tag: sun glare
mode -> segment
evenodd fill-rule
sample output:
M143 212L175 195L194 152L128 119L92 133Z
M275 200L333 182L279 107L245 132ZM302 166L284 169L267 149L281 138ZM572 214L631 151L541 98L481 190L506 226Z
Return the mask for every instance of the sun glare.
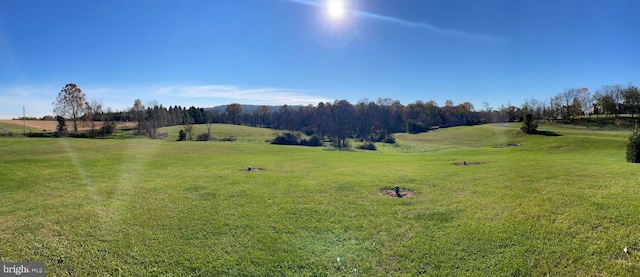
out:
M340 18L344 16L345 12L345 7L343 1L335 0L331 0L328 4L328 14L333 18Z

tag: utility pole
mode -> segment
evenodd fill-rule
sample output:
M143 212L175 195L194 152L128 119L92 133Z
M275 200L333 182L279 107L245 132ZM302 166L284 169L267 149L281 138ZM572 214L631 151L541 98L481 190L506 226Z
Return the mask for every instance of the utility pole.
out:
M23 134L26 134L26 120L25 111L25 107L23 104Z

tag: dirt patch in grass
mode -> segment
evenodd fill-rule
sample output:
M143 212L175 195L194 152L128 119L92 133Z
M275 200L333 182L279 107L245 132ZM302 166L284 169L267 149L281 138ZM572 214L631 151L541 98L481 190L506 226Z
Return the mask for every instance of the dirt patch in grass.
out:
M398 198L398 197L395 192L394 189L386 188L381 188L380 191L383 194L391 197ZM400 196L401 194L402 198L408 197L412 197L416 194L414 193L416 192L409 190L400 189Z
M266 170L266 168L254 167L248 167L244 169L239 170L241 171L254 172L258 171L262 171Z
M60 228L56 225L50 222L44 222L44 226L39 232L40 235L47 238L48 239L57 239L61 237L61 233Z
M464 162L457 162L453 163L454 165L461 166L466 166L481 165L487 163L485 162L466 162L462 161Z

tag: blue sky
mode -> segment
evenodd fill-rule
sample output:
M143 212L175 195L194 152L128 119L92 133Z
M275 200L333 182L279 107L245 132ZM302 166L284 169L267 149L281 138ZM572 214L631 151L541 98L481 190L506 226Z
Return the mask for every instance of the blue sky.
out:
M511 103L518 106L527 98L546 99L572 87L587 87L593 91L602 85L640 83L640 22L637 15L640 5L639 1L537 0L445 0L342 0L347 10L341 18L330 17L326 8L328 1L309 0L101 1L72 1L0 0L0 118L19 117L25 104L28 115L39 116L52 113L52 104L63 85L75 82L86 94L88 99L99 99L107 106L120 111L131 106L136 98L145 103L155 100L166 106L173 105L206 107L236 102L246 104L316 104L321 101L348 100L355 103L364 97L374 101L381 96L400 100L404 105L420 100L434 100L441 106L448 98L457 104L468 100L479 110L485 101L495 108Z

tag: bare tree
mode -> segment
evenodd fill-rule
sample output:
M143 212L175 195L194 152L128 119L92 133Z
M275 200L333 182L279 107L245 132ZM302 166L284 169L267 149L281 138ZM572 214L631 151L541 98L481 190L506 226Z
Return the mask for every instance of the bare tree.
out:
M205 112L206 125L207 131L208 139L211 139L212 138L211 134L211 130L213 123L214 117L213 112L212 110L208 110L206 111Z
M527 114L528 113L532 114L533 121L534 120L538 120L542 119L543 113L544 103L536 99L530 98L532 99L525 99L523 104L522 106L523 114Z
M622 87L619 85L606 85L601 88L601 93L602 97L599 99L599 103L602 108L605 112L613 115L616 117L618 117L620 113L620 107L623 99L622 94Z
M258 123L259 121L259 126L264 128L270 125L270 117L272 112L270 107L265 105L263 105L258 107L257 111L256 111L259 118Z
M91 125L91 136L95 136L96 131L95 124L96 118L98 118L103 112L102 107L102 103L101 101L94 98L93 97L91 101L86 103L86 114L88 115L87 120L89 120Z
M149 101L146 112L146 116L144 120L144 127L145 131L149 137L153 138L157 138L157 130L163 126L166 118L166 109L155 100L150 102Z
M560 95L562 103L562 118L564 121L571 120L575 114L575 105L575 101L578 89L572 88L568 88L570 89L564 89L566 90L562 93Z
M485 112L491 112L492 108L488 102L484 101L482 104L483 107Z
M193 139L193 125L194 121L192 117L191 116L187 116L184 120L185 130L186 134L186 138L188 141L192 141Z
M551 98L550 101L550 106L549 113L550 111L550 116L553 120L557 120L558 116L562 115L562 108L561 95L555 95L557 96Z
M348 148L347 140L353 132L355 123L355 107L346 100L336 100L332 106L331 105L330 110L332 117L332 123L331 127L330 132L334 137L336 142L339 149Z
M241 105L237 103L235 103L228 105L226 108L226 112L231 121L232 124L240 124L239 120L239 116L242 112L242 107Z
M140 99L136 99L134 102L134 106L132 107L130 111L130 115L135 122L136 120L138 127L137 125L138 133L142 133L143 131L143 126L145 118L145 108Z
M591 104L590 113L595 114L597 119L599 115L603 113L603 110L601 104L601 100L603 96L602 92L599 90L597 90L593 93L591 101L590 99Z
M587 115L590 113L590 109L591 103L590 101L591 97L591 93L590 93L588 88L584 87L580 88L577 92L576 97L578 100L580 113L583 115Z
M74 132L77 132L77 122L86 112L86 107L88 106L84 92L75 84L70 83L64 86L59 93L57 98L55 102L53 102L54 108L54 113L59 116L64 117L70 118L73 123Z

